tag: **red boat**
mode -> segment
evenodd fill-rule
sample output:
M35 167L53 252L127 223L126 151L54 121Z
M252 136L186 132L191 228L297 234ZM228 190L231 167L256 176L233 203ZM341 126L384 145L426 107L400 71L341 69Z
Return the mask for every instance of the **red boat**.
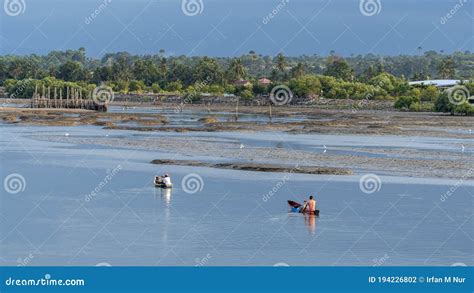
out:
M303 206L302 205L294 201L290 200L288 200L288 203L292 208L299 209ZM320 211L318 210L313 211L305 212L305 214L314 215L319 217L319 213Z

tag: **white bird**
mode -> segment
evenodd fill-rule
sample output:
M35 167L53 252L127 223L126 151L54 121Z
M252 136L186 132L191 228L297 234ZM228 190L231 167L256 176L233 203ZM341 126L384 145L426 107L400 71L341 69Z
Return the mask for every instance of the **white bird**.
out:
M244 144L241 143L240 145L240 149L243 149L245 147Z
M65 133L65 136L69 136L69 133Z
M463 153L465 151L465 147L462 143L461 145L461 149Z
M326 153L327 151L327 147L324 145L323 144L324 149L323 153Z

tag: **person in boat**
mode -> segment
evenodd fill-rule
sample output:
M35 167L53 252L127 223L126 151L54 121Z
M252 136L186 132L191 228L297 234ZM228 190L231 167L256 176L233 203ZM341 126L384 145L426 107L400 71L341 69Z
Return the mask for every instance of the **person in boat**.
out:
M167 187L171 187L172 185L171 179L169 175L170 174L165 174L162 179L162 183Z
M162 184L162 180L161 176L155 176L155 185Z
M306 212L314 214L316 210L316 201L315 201L313 196L312 195L309 197L309 201L307 203L307 210Z
M301 209L301 213L303 213L314 214L316 209L316 201L315 201L313 196L312 195L309 197L309 201L307 201L305 200L303 205Z

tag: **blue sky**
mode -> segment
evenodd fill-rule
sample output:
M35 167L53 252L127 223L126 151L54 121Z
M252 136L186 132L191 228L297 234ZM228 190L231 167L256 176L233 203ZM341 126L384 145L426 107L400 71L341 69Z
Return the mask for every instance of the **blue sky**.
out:
M5 5L0 13L1 20L0 27L1 54L44 54L52 50L76 49L84 46L89 56L99 57L108 52L127 51L136 54L153 54L163 49L169 54L232 56L244 54L251 50L264 55L274 55L280 52L291 56L307 54L326 55L332 50L342 55L374 53L384 55L417 54L417 47L421 46L425 50L442 50L446 52L472 50L474 26L473 0L287 0L226 0L196 0L200 13L191 17L185 14L192 12L183 8L181 0L109 0L41 0L2 0L18 2L22 8L18 15ZM377 7L375 15L365 16L371 12L360 8L361 1L373 1Z

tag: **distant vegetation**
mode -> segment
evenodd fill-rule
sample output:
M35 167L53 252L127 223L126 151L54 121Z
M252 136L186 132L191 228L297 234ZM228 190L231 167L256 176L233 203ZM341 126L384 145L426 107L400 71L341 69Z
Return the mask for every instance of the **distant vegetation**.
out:
M450 105L446 92L442 94L434 87L410 87L407 80L440 79L456 79L471 80L474 76L474 54L469 52L458 52L448 55L431 51L415 56L391 56L361 55L344 58L332 54L326 57L316 56L285 57L281 54L274 57L260 55L252 51L245 55L235 58L222 58L175 56L169 56L161 49L159 54L139 56L123 52L105 55L102 59L87 58L84 48L78 50L54 51L44 56L33 55L25 56L0 56L0 85L5 87L8 94L20 98L30 98L37 84L40 90L43 85L61 89L72 87L81 88L86 94L96 86L105 83L118 93L174 93L185 96L206 93L215 95L232 94L248 99L258 96L267 95L275 85L287 85L295 96L311 98L386 100L394 100L396 108L413 111L425 111L434 110L446 112L472 114L472 106L467 103L460 105ZM262 77L269 79L271 83L267 84L258 81ZM466 88L474 91L473 83L466 83ZM249 83L241 84L235 82L243 80Z

